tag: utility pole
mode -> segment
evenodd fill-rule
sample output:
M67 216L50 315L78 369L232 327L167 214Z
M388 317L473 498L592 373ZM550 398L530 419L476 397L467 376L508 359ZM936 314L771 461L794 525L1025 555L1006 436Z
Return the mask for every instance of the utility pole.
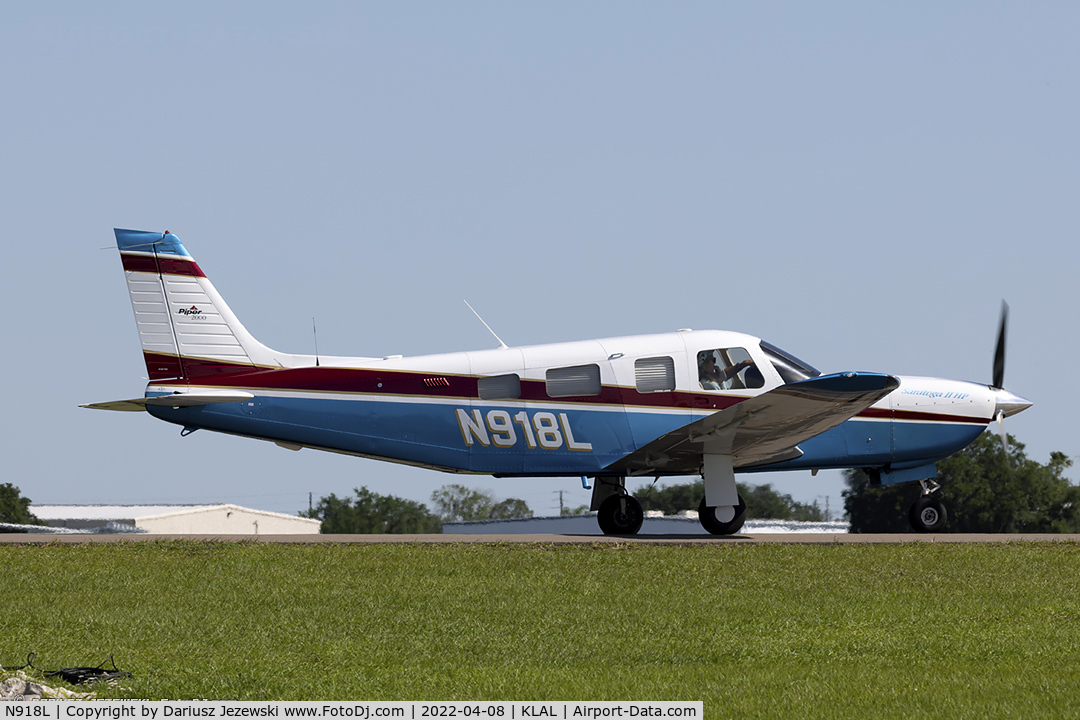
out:
M815 497L815 505L817 498L824 497L825 501L824 522L831 522L830 499L830 495L819 495Z

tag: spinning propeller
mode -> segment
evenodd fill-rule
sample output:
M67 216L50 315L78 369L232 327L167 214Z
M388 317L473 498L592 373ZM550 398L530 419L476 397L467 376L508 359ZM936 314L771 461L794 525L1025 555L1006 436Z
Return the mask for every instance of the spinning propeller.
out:
M1004 387L1003 382L1005 359L1005 352L1008 312L1009 308L1007 303L1003 301L997 341L993 365L993 383L991 387L995 389L1001 389Z
M990 387L996 394L996 407L994 415L1005 452L1007 457L1009 448L1007 436L1004 427L1004 418L1017 413L1031 406L1031 402L1004 389L1003 384L1004 380L1005 352L1008 312L1009 307L1003 300L998 335L993 364L993 380Z
M993 364L993 375L992 388L998 390L1003 389L1006 338L1008 314L1008 304L1003 300L998 334ZM999 407L995 414L995 418L1003 445L1004 452L1007 458L1009 449L1007 435L1004 426L1004 411Z

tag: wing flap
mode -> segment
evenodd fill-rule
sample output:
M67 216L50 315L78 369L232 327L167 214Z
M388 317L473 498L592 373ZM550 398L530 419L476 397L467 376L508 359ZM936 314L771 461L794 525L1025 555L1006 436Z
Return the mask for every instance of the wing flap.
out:
M671 474L692 474L699 471L704 453L731 454L734 467L739 468L793 459L802 456L797 444L832 428L855 416L897 388L900 381L893 376L875 373L843 373L823 376L781 386L661 436L605 469L637 474L660 472Z

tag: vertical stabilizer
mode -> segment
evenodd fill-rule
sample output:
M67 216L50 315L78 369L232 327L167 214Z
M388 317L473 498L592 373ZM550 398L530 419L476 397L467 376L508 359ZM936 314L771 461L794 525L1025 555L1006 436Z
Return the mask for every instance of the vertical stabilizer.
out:
M169 379L188 379L250 371L271 364L274 353L258 342L245 330L176 236L168 232L161 233L116 229L115 234L123 265L149 379L153 381Z

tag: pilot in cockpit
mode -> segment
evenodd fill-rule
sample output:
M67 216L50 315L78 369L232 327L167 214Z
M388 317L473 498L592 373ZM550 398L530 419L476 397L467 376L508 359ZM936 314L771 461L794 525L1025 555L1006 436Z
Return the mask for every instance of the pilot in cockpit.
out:
M748 358L729 367L722 369L717 366L717 351L704 351L698 354L699 374L699 381L703 389L712 390L724 389L724 384L733 378L745 368L754 366L753 361Z

